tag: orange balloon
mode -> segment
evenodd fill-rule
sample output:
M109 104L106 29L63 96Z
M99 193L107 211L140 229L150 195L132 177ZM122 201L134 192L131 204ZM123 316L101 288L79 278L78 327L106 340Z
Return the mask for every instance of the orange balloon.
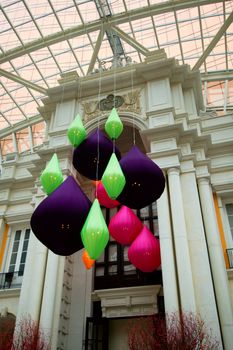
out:
M96 187L101 181L102 180L93 180L91 181L94 186Z
M87 269L90 269L93 265L95 261L94 259L91 259L87 251L85 250L84 250L82 255L82 259Z

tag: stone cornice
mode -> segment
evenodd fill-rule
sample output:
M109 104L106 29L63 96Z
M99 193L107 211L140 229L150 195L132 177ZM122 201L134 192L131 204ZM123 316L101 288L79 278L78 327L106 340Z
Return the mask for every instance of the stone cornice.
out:
M133 287L125 288L121 288L100 290L96 290L92 295L92 300L101 300L101 304L102 312L104 317L112 318L119 317L128 317L138 315L149 315L154 314L158 312L157 307L157 296L160 290L161 286L159 285L152 285L148 286Z
M66 101L79 98L83 100L93 98L94 100L99 93L99 82L101 78L101 95L108 94L112 90L114 79L118 96L126 89L132 90L132 80L134 87L142 87L149 81L157 80L166 77L171 78L171 83L181 83L184 89L193 88L196 97L197 109L202 111L203 107L203 100L201 92L201 83L200 74L198 71L194 72L191 71L188 65L178 65L177 61L173 58L169 58L158 59L155 52L155 56L151 55L150 59L146 59L144 63L135 64L124 67L119 67L115 70L109 70L98 73L92 74L82 78L78 77L72 81L67 83L47 90L48 96L42 100L45 106L37 108L45 119L50 117L51 113L55 110L57 103L61 103L61 101Z

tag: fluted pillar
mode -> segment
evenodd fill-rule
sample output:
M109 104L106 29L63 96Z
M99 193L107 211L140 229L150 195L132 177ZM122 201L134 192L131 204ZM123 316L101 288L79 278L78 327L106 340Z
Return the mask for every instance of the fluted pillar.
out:
M179 311L178 291L177 287L176 274L174 252L170 216L168 198L167 188L166 186L162 195L157 202L157 208L159 229L160 245L162 267L163 287L165 308L165 312L168 314Z
M168 170L168 180L170 199L172 217L172 221L174 238L175 248L175 252L177 267L180 296L181 306L182 310L186 312L190 311L192 312L196 312L195 298L190 259L186 228L184 213L183 203L180 180L180 172L178 168L172 168Z
M224 259L219 235L217 222L214 205L212 192L208 178L200 178L198 181L199 192L205 228L208 247L215 290L219 314L224 346L224 350L232 350L233 321L233 315L230 297L228 281Z
M205 320L206 326L211 329L213 333L218 339L221 344L221 335L216 304L212 279L205 235L198 192L195 172L193 168L192 170L181 174L182 196L183 197L184 209L190 254L196 301L197 310L200 314L203 320ZM222 349L220 344L218 349Z
M47 262L46 267L46 271L44 283L42 303L40 317L40 325L46 332L46 333L51 335L53 325L54 309L55 303L56 287L58 270L59 256L54 254L53 252L49 250Z
M39 322L43 290L48 250L36 237L31 230L30 236L25 267L18 308L17 318L17 322L21 319L23 315L30 315L33 321ZM34 201L35 207L42 201L45 195L41 190L39 185L36 186L34 191L35 193Z
M24 273L23 283L22 284L18 308L17 319L21 319L23 315L30 315L33 321L39 321L40 310L41 306L43 286L44 284L45 269L47 257L47 252L48 250L42 243L41 244L31 231L29 243L26 263Z

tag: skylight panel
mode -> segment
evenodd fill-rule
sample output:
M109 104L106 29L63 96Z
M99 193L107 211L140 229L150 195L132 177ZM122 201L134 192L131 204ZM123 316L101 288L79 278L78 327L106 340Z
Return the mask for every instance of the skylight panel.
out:
M20 153L24 152L30 149L30 145L29 132L28 128L21 130L20 131L16 133L16 139L18 151Z
M32 125L31 130L32 130L33 146L37 146L43 143L44 139L45 131L45 122L41 122L34 125Z
M85 2L78 5L78 7L80 11L82 17L85 22L90 22L96 20L100 18L95 4L94 1L90 1L92 2Z

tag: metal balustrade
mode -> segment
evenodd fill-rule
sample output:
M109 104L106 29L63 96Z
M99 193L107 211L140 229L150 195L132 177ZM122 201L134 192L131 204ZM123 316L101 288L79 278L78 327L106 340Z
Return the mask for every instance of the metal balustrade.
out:
M17 271L13 272L8 272L0 273L0 290L7 289L20 288L22 283L22 278L23 272L21 271Z
M232 268L233 268L233 248L229 248L231 249L226 249L227 254L229 263L229 267Z

